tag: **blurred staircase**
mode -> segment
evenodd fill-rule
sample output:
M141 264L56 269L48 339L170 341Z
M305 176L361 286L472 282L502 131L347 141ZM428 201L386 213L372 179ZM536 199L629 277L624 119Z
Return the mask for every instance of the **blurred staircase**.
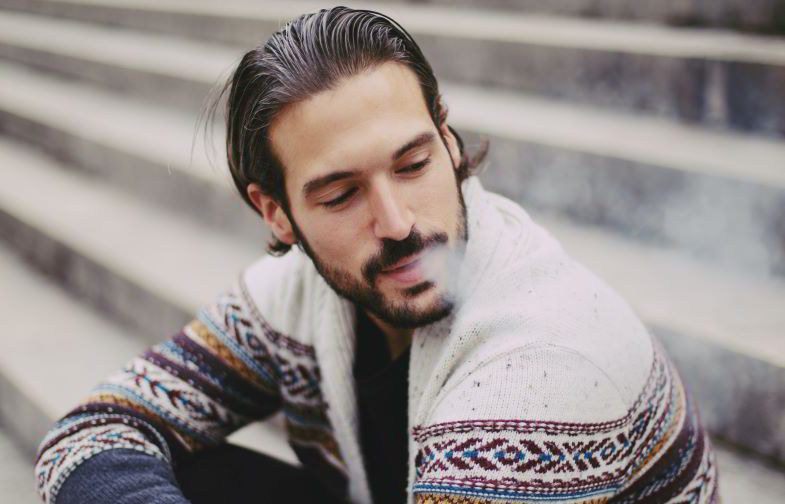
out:
M680 26L721 27L745 31L778 34L785 34L785 4L780 0L716 0L712 1L696 0L664 0L645 2L633 0L552 0L548 2L537 0L483 0L480 4L479 0L406 0L412 4L431 4L445 6L481 6L492 9L511 10L587 18L599 18L641 21Z
M618 289L668 348L699 403L704 421L719 441L722 490L727 502L781 503L785 494L785 133L785 39L718 29L691 28L615 20L674 21L665 11L646 17L600 9L602 2L564 0L548 3L549 16L531 10L536 2L495 0L495 10L472 10L473 1L458 9L446 1L418 5L397 3L361 4L392 15L419 41L440 76L451 119L472 145L481 137L491 139L490 168L482 175L485 185L518 200L580 260ZM208 93L222 83L245 50L265 39L285 21L324 3L184 0L0 0L0 286L4 351L0 355L0 452L11 467L29 466L37 443L52 423L98 381L144 347L171 335L263 251L266 236L263 226L234 193L223 162L220 127L211 142L215 158L211 164L194 125ZM295 461L276 418L236 433L232 440ZM774 31L776 26L715 21L692 23ZM2 502L25 502L13 488L0 486ZM765 4L726 0L721 5L751 11ZM579 6L592 4L599 19L583 19Z

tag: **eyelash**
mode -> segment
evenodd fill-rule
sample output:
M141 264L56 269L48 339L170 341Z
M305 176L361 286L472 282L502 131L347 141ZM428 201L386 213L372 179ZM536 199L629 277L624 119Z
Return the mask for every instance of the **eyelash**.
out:
M414 163L405 167L398 171L398 173L415 173L421 170L431 162L431 158L429 157L419 162Z
M350 197L354 195L357 189L353 188L336 198L322 203L321 205L328 208L333 208L348 200ZM419 172L421 170L430 163L431 159L430 157L418 162L407 166L397 171L397 173L410 174Z

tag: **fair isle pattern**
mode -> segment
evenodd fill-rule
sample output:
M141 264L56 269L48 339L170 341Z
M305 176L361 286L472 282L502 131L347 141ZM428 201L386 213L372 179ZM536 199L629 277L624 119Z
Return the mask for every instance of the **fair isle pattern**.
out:
M719 502L718 484L716 484L718 476L715 455L712 449L704 449L702 455L699 467L694 478L689 483L676 497L670 501L674 504L686 504L706 502L714 503ZM708 448L710 442L708 434L704 434L704 442Z
M313 346L306 345L271 328L258 311L245 284L241 279L238 289L244 306L248 307L250 314L248 318L254 329L253 333L264 336L268 346L277 348L277 353L274 357L277 367L277 377L289 443L302 463L312 468L315 475L329 486L341 492L348 481L346 464L340 451L327 415L327 406L321 394L321 376Z
M458 495L426 494L418 494L416 502L419 504L504 504L511 501L504 499L492 499L469 497ZM594 499L594 498L581 500L579 504L604 504L610 502L607 497Z
M668 448L659 450L656 462L639 465L624 490L617 495L613 502L626 503L649 502L690 503L714 503L718 500L716 464L708 435L701 427L697 410L691 400L685 402L686 413L678 431L672 430ZM676 381L679 375L675 374Z
M499 420L447 422L413 429L419 448L415 459L416 477L414 489L418 504L429 502L490 502L496 501L529 502L643 502L668 502L661 497L693 487L699 491L690 502L712 502L716 478L710 457L701 465L709 450L695 412L676 373L660 349L656 347L652 368L643 391L625 416L615 421L600 423L568 423L522 420Z
M129 362L124 368L95 387L82 403L63 418L41 444L36 464L39 491L45 502L54 502L62 482L81 463L100 452L114 448L129 448L142 451L176 464L178 456L221 443L228 434L252 421L265 418L282 408L286 415L287 430L292 444L301 447L296 452L308 458L308 463L340 492L347 481L345 468L326 413L326 406L320 392L320 376L313 349L271 329L253 307L242 284L201 310L196 318L173 337L152 347Z
M39 459L35 469L35 473L39 494L45 502L53 502L61 486L72 471L87 459L109 449L122 448L140 451L170 462L171 457L162 438L151 427L140 420L109 413L111 414L90 414L67 418L57 424L42 442L42 446L50 446ZM151 442L145 435L151 436L156 442Z
M263 360L271 359L275 365L275 379L287 404L295 404L306 408L323 410L324 406L320 391L321 376L316 361L315 351L312 346L303 344L274 330L258 312L246 286L241 282L239 288L243 306L248 307L249 313L246 318L251 329L246 344L249 348L249 352L253 355L257 348L274 348L278 351L272 356L262 355ZM260 341L260 336L264 338L264 342Z
M145 359L135 358L121 373L111 377L95 389L95 393L118 397L137 405L155 418L157 423L169 425L175 431L185 434L186 439L194 439L203 445L214 445L219 443L226 434L250 422L252 417L239 415L223 405L219 397L207 395L204 391L181 380L175 375Z

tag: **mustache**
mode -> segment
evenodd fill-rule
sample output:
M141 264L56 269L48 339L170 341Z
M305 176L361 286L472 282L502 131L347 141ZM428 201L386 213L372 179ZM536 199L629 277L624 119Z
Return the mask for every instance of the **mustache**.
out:
M376 278L383 270L392 266L401 260L434 245L448 243L448 237L446 233L440 232L425 237L414 227L411 233L405 239L401 240L382 239L382 247L380 251L368 260L362 268L362 273L365 279L371 284L375 283Z

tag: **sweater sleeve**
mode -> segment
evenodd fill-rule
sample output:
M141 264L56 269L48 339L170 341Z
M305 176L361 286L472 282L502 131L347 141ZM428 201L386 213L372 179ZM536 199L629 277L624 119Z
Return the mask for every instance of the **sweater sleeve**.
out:
M200 310L195 318L172 337L152 347L129 361L125 367L98 384L84 400L56 423L41 443L36 461L35 474L39 493L45 502L53 503L70 475L86 461L109 450L131 450L139 454L132 468L141 482L156 478L156 485L170 493L181 495L168 475L181 458L207 447L219 444L232 432L255 420L260 420L276 412L281 406L273 341L269 329L253 316L251 303L242 287L237 286ZM128 464L92 465L112 473L102 475L110 480L120 475L125 482L133 480ZM121 501L107 493L98 500L76 499L68 502L145 502L142 493ZM121 487L128 492L145 492L143 487L128 485Z
M110 502L114 504L189 504L177 485L171 466L158 458L139 451L119 448L104 451L83 462L65 481L57 494L57 504L98 504L104 502Z
M543 502L558 503L635 502L716 502L716 470L708 439L675 370L660 349L656 351L646 383L635 399L626 402L617 384L606 373L576 351L552 345L538 344L502 354L474 368L446 389L431 411L429 421L413 427L416 450L413 492L416 504L449 503Z

